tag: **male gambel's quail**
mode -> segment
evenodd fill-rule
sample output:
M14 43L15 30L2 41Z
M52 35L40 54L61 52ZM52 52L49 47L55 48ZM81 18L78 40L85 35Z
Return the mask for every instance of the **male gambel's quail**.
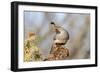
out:
M57 25L53 22L50 23L53 25L53 26L56 32L56 36L55 34L54 39L53 45L51 49L50 53L52 53L54 47L60 46L59 47L66 44L69 39L69 33L66 31L68 30L66 30L60 26Z

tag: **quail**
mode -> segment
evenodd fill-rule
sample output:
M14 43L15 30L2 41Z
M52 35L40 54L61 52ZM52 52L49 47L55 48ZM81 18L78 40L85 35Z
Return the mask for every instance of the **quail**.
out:
M66 30L60 26L57 25L53 22L51 22L51 26L52 24L56 33L56 35L54 37L53 41L53 45L50 52L51 54L53 51L54 46L55 47L59 47L65 45L69 39L69 33L66 31L68 30Z

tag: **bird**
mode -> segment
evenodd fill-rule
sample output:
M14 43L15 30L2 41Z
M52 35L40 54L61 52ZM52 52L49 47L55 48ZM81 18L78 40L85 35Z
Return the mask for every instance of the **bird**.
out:
M62 27L57 25L53 22L51 22L51 24L53 27L56 33L53 40L53 43L50 53L54 52L53 51L54 47L58 47L63 46L66 44L69 39L69 34L67 30Z

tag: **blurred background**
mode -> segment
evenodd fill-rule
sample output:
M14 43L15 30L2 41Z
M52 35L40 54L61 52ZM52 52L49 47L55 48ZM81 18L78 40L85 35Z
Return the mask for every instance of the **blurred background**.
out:
M64 46L69 49L69 57L65 58L70 60L73 59L85 59L90 58L90 14L76 13L58 13L54 12L56 13L50 12L38 12L28 11L24 11L24 39L27 39L29 31L30 32L32 32L37 33L35 34L41 38L37 45L40 49L40 51L43 57L46 58L49 53L50 52L53 41L53 38L55 34L55 32L54 32L52 27L50 23L51 23L51 21L55 22L55 23L68 31L70 38L66 45Z

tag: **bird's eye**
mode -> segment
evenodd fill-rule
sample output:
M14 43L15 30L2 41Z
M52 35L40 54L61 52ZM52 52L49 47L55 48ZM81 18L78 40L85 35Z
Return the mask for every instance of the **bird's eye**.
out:
M56 33L60 33L61 32L57 29L55 29L56 31Z
M56 38L53 39L56 40Z

